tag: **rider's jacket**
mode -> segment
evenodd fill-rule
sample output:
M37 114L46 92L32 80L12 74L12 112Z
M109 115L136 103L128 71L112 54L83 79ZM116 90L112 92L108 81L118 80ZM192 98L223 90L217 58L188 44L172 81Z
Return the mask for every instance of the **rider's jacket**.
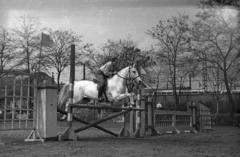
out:
M111 77L112 76L114 71L115 71L115 69L111 61L108 62L102 66L101 65L100 69L104 74L105 75L109 77Z

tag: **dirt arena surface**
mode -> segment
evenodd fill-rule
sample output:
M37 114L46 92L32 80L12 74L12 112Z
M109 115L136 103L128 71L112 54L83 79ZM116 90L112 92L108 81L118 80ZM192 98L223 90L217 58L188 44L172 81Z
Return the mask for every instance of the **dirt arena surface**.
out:
M196 133L191 133L171 134L141 138L134 139L128 138L116 138L95 129L91 129L77 134L79 135L79 141L74 141L38 142L23 142L29 132L16 131L12 132L1 132L2 140L5 144L0 146L0 156L3 157L48 157L52 156L61 157L130 157L178 157L176 156L185 157L240 157L240 127L213 127L212 131ZM109 129L113 130L115 129L111 128Z

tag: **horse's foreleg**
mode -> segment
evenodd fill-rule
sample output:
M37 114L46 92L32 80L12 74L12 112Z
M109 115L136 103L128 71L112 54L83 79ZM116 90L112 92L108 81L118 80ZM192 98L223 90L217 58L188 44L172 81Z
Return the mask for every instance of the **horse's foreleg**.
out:
M134 105L134 93L124 93L126 94L121 94L116 97L115 100L116 101L120 101L128 97L130 98L130 101L131 105Z

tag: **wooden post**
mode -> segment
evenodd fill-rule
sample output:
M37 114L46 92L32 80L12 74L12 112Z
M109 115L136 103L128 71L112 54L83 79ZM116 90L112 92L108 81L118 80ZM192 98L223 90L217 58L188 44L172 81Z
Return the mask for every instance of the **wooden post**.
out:
M145 115L146 107L145 102L146 104L145 99L145 95L144 91L145 93L144 89L141 89L141 97L140 104L142 109L143 107L144 111L141 111L141 119L140 117L141 123L141 137L145 137L145 133L146 135L145 130Z
M148 122L147 120L148 124L148 131L151 135L153 132L152 131L153 123L152 114L154 113L151 112L151 108L153 101L152 103L152 99L150 100L148 97L149 100L147 101L151 101L151 103L152 104L148 104L147 109L148 113L147 111L147 118ZM150 127L152 128L149 128Z
M0 65L0 92L2 88L2 67ZM5 144L2 142L1 133L0 131L0 145L1 145ZM2 112L2 111L1 110L1 112Z
M197 128L196 124L197 126L196 121L196 106L195 102L191 102L192 118L192 123L194 128L195 126L195 129L197 129L196 126Z
M85 75L86 72L85 68L86 70L86 67L84 63L83 65L83 80L86 80L86 73Z
M177 114L175 111L172 116L172 122L174 129L174 133L175 133L179 134L180 132L178 129L176 125L177 118Z
M70 82L69 87L69 101L68 99L69 104L71 104L73 103L74 88L75 74L75 45L71 45L71 54L70 59L71 63L70 64L71 68L70 66L70 75L69 84ZM72 110L71 105L69 105L68 108L69 111L68 114L69 112L68 117L68 121L69 127L72 127Z
M135 116L134 112L136 111L131 110L129 114L130 114L130 118L129 129L129 135L132 139L133 138L135 137L134 133L135 129L135 124L134 126L135 121L134 117L135 118L134 114Z
M147 113L148 111L147 116L147 123L148 123L147 125L149 129L147 130L149 131L151 135L156 135L160 134L158 130L156 130L155 125L155 119L156 115L155 117L154 106L154 102L153 98L147 101L151 101L152 102L148 104L147 109Z
M129 137L134 138L135 136L134 132L135 130L135 111L131 110L129 112L130 119L129 126ZM130 98L130 102L134 102L134 95L131 95ZM130 104L130 108L133 108L132 104Z
M176 127L176 114L174 112L172 115L172 127Z
M156 118L154 110L155 103L153 103L157 101L155 100L156 98L154 100L152 99L153 102L151 106L150 104L151 108L150 112L151 110L150 114L151 112L152 125L152 134L155 134L155 128L156 124L155 121L156 123L155 116Z
M2 67L0 65L0 92L2 88ZM1 133L0 131L0 145L1 145L5 144L2 142ZM2 112L2 111L1 110L1 112Z
M58 90L57 85L56 85L49 83L43 83L38 86L37 104L37 116L38 114L37 121L37 130L39 131L40 135L44 140L44 141L49 140L57 140L57 95Z
M190 109L191 103L189 102L187 102L187 112L191 112L191 107ZM192 120L193 114L191 114L190 119L190 125L189 123L190 127L193 127L193 121Z
M196 129L196 107L194 103L192 102L188 102L187 105L187 112L191 112L192 113L190 117L190 127L194 127L191 131L191 132L196 133L198 132L194 129Z
M135 113L135 133L134 131L135 137L140 137L141 131L140 132L141 126L140 120L141 118L141 112L138 110L136 110ZM140 108L141 98L141 91L139 86L138 85L135 93L137 93L137 95L136 108Z
M127 129L127 124L126 115L128 114L124 113L122 118L123 124L123 126L120 131L118 135L119 137L126 136L130 136L130 134L128 130ZM125 103L124 101L122 107L124 108L125 107L124 103Z
M72 140L76 141L77 139L77 137L75 133L72 128L72 123L73 117L71 104L73 103L74 88L75 74L75 46L73 43L71 46L70 66L70 70L69 87L69 97L68 104L69 102L68 109L68 116L67 114L68 127L64 132L63 134L59 136L59 140Z

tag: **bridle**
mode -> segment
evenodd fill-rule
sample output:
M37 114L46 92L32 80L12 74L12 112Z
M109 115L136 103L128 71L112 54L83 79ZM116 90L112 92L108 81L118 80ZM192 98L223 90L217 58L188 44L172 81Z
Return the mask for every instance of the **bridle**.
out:
M130 92L131 92L134 87L134 85L133 81L139 77L141 77L139 75L133 78L131 78L130 73L131 67L129 67L128 72L128 77L126 78L121 76L117 73L116 75L123 79L127 81L126 85L129 93ZM128 83L129 82L131 83Z

